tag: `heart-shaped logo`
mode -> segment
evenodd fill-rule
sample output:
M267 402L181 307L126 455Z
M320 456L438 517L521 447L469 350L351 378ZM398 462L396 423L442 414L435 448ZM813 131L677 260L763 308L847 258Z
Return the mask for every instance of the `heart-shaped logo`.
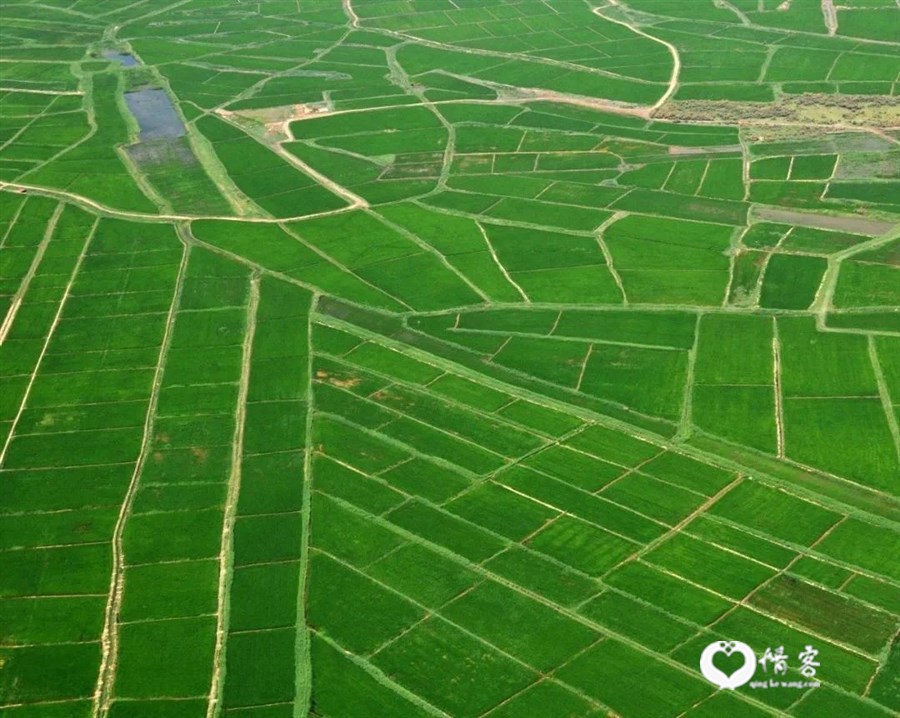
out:
M701 654L700 663L701 672L706 679L720 688L732 690L745 684L753 677L756 669L756 655L748 645L739 641L717 641L708 645ZM714 664L714 659L719 653L727 657L735 655L743 659L742 664L730 674L726 674Z

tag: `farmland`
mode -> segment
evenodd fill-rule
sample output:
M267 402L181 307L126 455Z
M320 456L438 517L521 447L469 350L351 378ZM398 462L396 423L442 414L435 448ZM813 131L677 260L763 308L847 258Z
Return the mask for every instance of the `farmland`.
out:
M329 0L21 1L4 5L0 70L0 713L11 718L661 718L722 716L891 716L900 709L900 12L894 2L575 0ZM757 656L783 648L785 671L759 663L754 681L776 678L795 685L719 690L699 669L703 649L716 641L746 642ZM799 656L813 648L815 671Z

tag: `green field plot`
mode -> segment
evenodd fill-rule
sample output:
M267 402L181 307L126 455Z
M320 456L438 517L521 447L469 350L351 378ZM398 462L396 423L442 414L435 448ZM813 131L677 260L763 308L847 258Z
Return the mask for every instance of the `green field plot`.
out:
M685 352L606 345L592 345L592 350L586 361L579 385L580 390L586 393L621 403L637 411L670 419L676 418L680 413L684 382L687 369L687 356ZM652 392L645 392L643 388L651 383L655 385Z
M445 710L461 716L474 716L514 695L536 680L537 673L446 621L436 618L429 618L402 636L374 656L374 663L394 677L397 682ZM441 676L441 680L432 680L437 675Z
M123 698L193 697L209 689L210 677L207 672L211 661L214 644L215 622L213 618L205 617L131 624L122 628L120 670L116 686L116 697ZM208 657L207 661L196 661L197 652L203 651Z
M423 617L424 613L409 602L359 573L324 555L314 554L311 563L313 592L310 596L309 621L320 631L355 652L366 654L373 652L396 635ZM357 623L351 623L348 619L356 615Z
M781 347L782 385L785 396L807 397L822 396L849 397L875 397L878 392L865 340L858 336L827 334L816 331L813 322L806 318L779 318L777 322ZM823 372L825 366L831 367L827 373Z
M789 577L766 586L751 599L754 605L775 615L800 624L824 635L845 641L871 653L878 652L890 641L895 622L893 618L888 614L866 608L863 604L835 595L809 584L799 583Z
M564 516L538 533L528 541L528 546L539 552L592 576L599 576L612 568L633 553L638 545L612 533L578 520Z
M894 0L673 2L382 0L167 3L82 1L11 3L3 9L0 112L0 715L16 718L664 718L888 716L900 710L898 623L900 600L900 302L897 6ZM699 657L712 641L744 641L757 655L783 647L789 680L821 682L801 689L769 685L773 667L756 663L755 681L730 690L703 676ZM800 651L818 650L815 676L800 674Z
M740 557L711 545L685 536L679 535L664 543L646 555L646 560L650 563L727 597L739 600L774 574L772 570L747 558Z
M790 309L805 309L809 307L816 295L826 267L826 262L823 258L798 255L777 254L772 256L766 266L760 296L760 306L767 308Z
M569 618L562 616L553 609L497 583L485 582L443 607L442 613L446 618L475 633L486 638L489 642L531 666L547 671L563 663L599 638L599 633ZM503 613L503 621L496 621L493 616L498 613Z
M824 231L806 227L794 227L786 237L781 245L787 251L809 252L820 254L831 254L851 247L855 245L866 241L865 237L844 232Z
M24 181L56 188L91 198L97 202L118 209L142 212L153 212L157 209L141 190L116 151L116 146L128 140L128 128L118 106L119 81L115 76L102 74L92 77L92 93L97 129L91 134L85 126L86 140L79 144L74 137L56 152L50 161L21 177ZM44 140L36 136L33 140L37 144L43 144ZM46 132L53 133L53 128L47 128Z
M879 399L857 398L813 399L792 398L785 401L785 440L787 455L802 463L820 467L873 487L887 489L900 467L900 460L892 444L889 420ZM853 438L859 430L865 431L872 441L860 446ZM847 424L835 420L839 416L843 417Z
M729 241L730 229L721 226L633 216L618 221L605 230L604 237L614 264L622 278L626 296L633 302L659 304L720 304L727 279L727 258L724 253Z
M869 307L880 306L895 307L900 299L900 294L897 289L898 267L887 264L873 264L861 262L849 261L842 265L834 297L835 306L844 307Z
M313 677L312 698L319 709L327 714L362 718L372 711L380 711L387 715L420 718L431 714L395 690L396 684L388 684L372 675L359 665L346 656L345 652L315 633L311 641L311 655L316 667Z
M649 705L652 709L645 715L654 716L670 716L690 706L708 695L711 689L699 679L651 657L619 641L607 639L578 657L558 672L559 678L579 688L619 712L627 713L642 711ZM640 672L640 681L620 677L618 666L633 667Z
M215 153L237 186L263 209L276 217L293 217L337 209L346 205L343 200L280 157L233 126L216 117L206 116L197 121L198 130L212 143Z
M721 499L710 509L711 513L741 524L750 526L792 543L810 545L839 520L840 516L784 492L752 482L743 482ZM789 523L783 519L789 516L798 517L798 521Z

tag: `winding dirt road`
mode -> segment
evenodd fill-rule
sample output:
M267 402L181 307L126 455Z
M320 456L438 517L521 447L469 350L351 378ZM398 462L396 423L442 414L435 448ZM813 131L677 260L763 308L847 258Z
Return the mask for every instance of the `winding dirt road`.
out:
M609 5L592 9L594 13L605 20L615 23L627 28L640 35L665 46L673 57L673 67L667 89L660 99L649 109L649 115L653 114L669 100L677 89L681 68L681 60L677 48L670 43L645 32L632 23L607 16L604 12L608 7L624 7L619 0L609 0Z

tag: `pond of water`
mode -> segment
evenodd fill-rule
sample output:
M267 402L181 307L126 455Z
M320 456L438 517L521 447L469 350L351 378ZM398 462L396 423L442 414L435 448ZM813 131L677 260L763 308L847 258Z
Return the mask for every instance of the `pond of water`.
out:
M167 94L162 89L145 89L132 92L128 92L124 95L128 108L139 124L141 141L179 137L185 135L185 128L175 108Z
M136 58L129 53L120 53L111 51L104 54L106 58L120 63L122 65L128 67L136 66L140 64Z

